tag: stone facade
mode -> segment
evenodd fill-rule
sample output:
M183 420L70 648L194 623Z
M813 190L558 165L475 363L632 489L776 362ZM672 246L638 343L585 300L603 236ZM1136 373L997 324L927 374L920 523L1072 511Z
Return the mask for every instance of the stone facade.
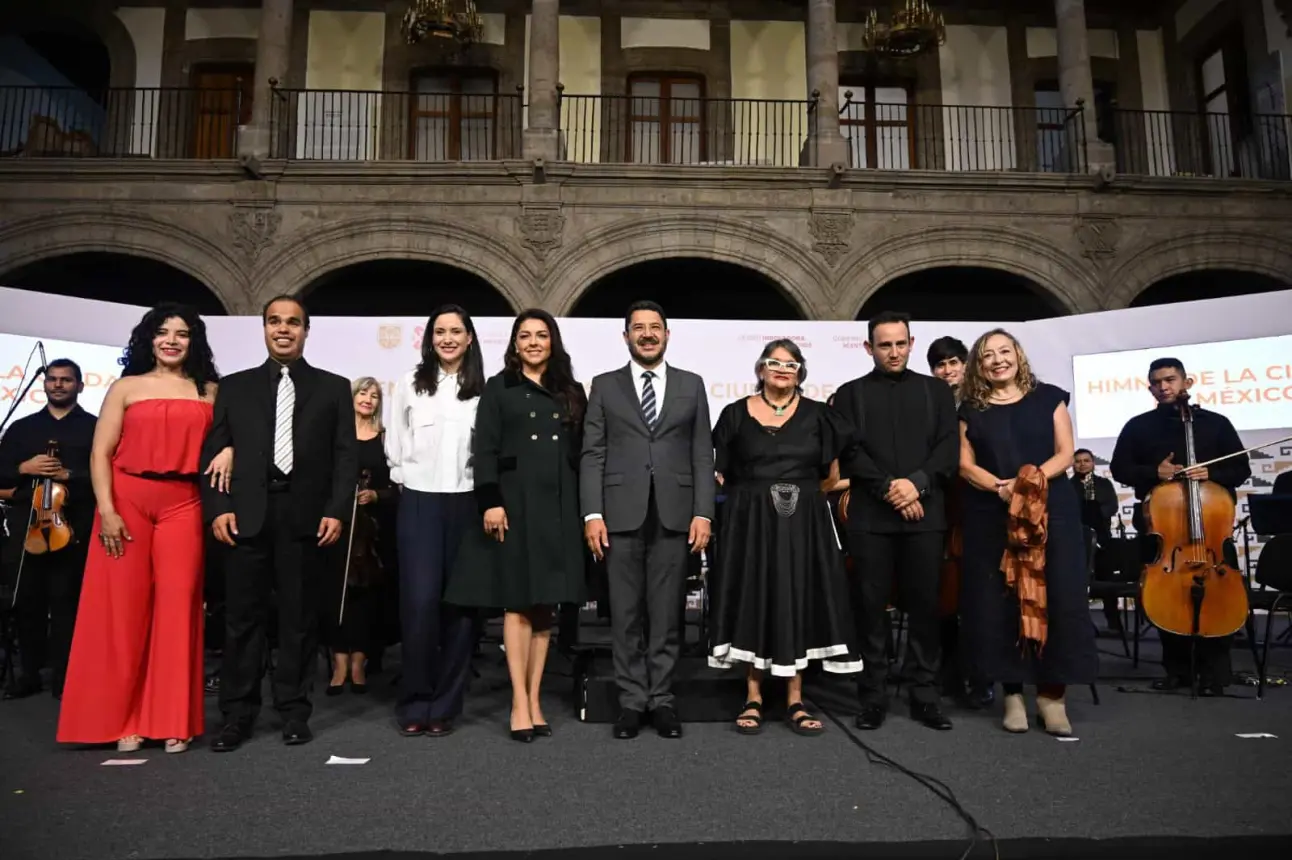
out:
M280 165L263 179L250 180L234 166L42 161L0 161L0 267L7 271L40 259L78 251L114 251L159 259L206 283L231 313L253 313L269 295L300 292L323 274L357 262L393 258L438 261L478 274L518 309L532 305L565 314L598 278L633 263L668 257L695 257L730 262L764 274L780 285L806 318L852 319L870 296L897 276L936 266L983 266L1026 276L1071 313L1120 308L1161 278L1200 269L1237 269L1287 280L1292 270L1292 189L1287 184L1176 178L1101 181L1096 177L840 172L827 169L713 168L546 165L539 183L527 162L456 165Z
M1115 175L1095 141L1087 156L1092 175L1038 174L1023 169L976 173L847 170L835 103L839 79L861 61L837 47L837 22L862 20L865 4L832 0L763 0L757 3L626 0L500 0L480 5L507 13L508 49L474 46L468 60L505 71L500 80L511 83L523 76L524 12L531 11L528 114L519 160L464 163L283 161L270 158L268 78L303 87L308 8L385 9L388 35L383 71L397 85L421 55L396 39L403 3L260 0L260 38L215 45L184 41L185 0L155 0L166 8L162 82L176 87L196 59L256 59L255 111L239 142L240 160L106 159L0 159L0 274L58 254L103 250L155 258L188 273L209 287L231 313L253 312L268 295L305 291L317 277L354 263L391 258L438 261L472 272L494 286L515 309L534 305L566 314L598 278L634 263L668 257L698 257L738 264L772 278L807 318L851 319L877 290L901 275L938 266L979 266L1024 275L1071 313L1123 307L1159 279L1194 270L1235 268L1288 281L1292 274L1292 182ZM808 85L819 92L825 118L812 127L813 165L794 168L563 163L559 159L558 18L560 14L698 16L718 22L708 78L730 77L730 47L722 33L738 5L742 16L805 21ZM1034 78L1055 74L1068 100L1090 100L1093 64L1111 62L1138 84L1137 64L1089 57L1086 26L1111 26L1133 46L1137 24L1154 27L1162 14L1150 4L1087 0L987 4L948 1L949 15L962 23L1007 26L1015 106L1028 108ZM109 48L113 85L130 86L137 58L119 21L96 0L49 0L53 5L78 10ZM686 50L622 51L615 37L603 43L608 92L623 84L625 70L687 63ZM1033 23L1057 28L1058 58L1028 60L1025 27ZM936 52L916 64L917 92L940 86ZM1087 139L1094 139L1094 113L1088 113Z

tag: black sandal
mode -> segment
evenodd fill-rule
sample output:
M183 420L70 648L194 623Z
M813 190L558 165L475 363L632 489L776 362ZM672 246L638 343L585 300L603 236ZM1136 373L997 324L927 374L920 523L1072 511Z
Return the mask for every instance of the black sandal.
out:
M801 702L789 704L786 712L790 727L795 733L806 736L813 736L821 734L824 730L824 724L814 727L807 727L802 724L806 722L822 722L805 708Z
M761 702L751 701L745 703L736 719L735 729L741 734L750 735L758 734L762 729ZM741 725L741 721L755 723L751 726ZM754 711L754 714L745 714L744 711Z

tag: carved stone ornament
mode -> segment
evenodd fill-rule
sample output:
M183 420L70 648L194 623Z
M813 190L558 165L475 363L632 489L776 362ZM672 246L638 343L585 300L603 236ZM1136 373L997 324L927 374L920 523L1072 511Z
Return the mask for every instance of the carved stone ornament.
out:
M565 220L559 205L524 205L521 215L517 219L517 229L523 244L541 260L545 259L550 252L562 245Z
M1091 258L1102 258L1114 256L1121 237L1121 226L1113 216L1082 216L1078 220L1075 232L1085 255Z
M272 244L281 224L281 214L271 207L237 207L229 214L229 223L234 245L246 255L248 259L254 262L261 253Z
M850 248L850 237L854 223L853 214L846 212L813 212L809 219L809 230L813 240L813 249L823 257L829 266L834 267Z

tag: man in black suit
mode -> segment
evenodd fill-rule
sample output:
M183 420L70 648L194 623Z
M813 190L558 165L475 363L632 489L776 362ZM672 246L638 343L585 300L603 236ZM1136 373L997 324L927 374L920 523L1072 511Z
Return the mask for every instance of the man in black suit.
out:
M261 685L266 663L266 623L272 589L276 594L278 618L278 656L272 682L274 704L283 719L283 739L289 745L309 743L310 694L316 647L318 577L323 574L319 549L337 542L352 514L358 476L357 441L349 381L342 377L310 366L302 356L309 329L308 311L293 297L277 297L265 305L262 315L268 360L260 366L224 377L214 407L214 420L202 450L203 470L225 446L234 449L234 463L227 495L203 483L204 509L216 539L232 547L225 566L226 629L219 699L226 723L212 745L214 751L233 751L249 738L260 706Z

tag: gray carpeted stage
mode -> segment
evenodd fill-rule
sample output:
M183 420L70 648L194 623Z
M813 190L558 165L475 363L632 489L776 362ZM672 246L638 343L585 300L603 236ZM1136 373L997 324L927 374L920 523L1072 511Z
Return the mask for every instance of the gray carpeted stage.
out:
M1150 635L1139 670L1133 670L1116 639L1100 638L1104 675L1097 707L1086 688L1069 691L1069 710L1080 739L1064 743L1037 730L1015 737L1000 730L998 711L971 712L949 707L957 729L942 734L914 725L899 707L881 732L861 733L827 720L827 735L803 739L774 721L757 737L737 736L728 723L691 724L681 741L666 741L648 731L631 743L612 740L609 725L578 723L572 715L568 661L554 656L545 704L556 736L526 745L511 742L505 730L509 696L495 651L480 657L466 721L448 739L401 738L391 722L393 665L366 697L317 698L314 744L289 749L280 743L273 714L263 717L256 739L235 754L214 755L201 742L185 755L167 756L158 748L120 757L112 750L61 750L52 742L57 705L47 696L0 704L0 856L6 860L112 860L118 858L387 857L480 852L476 857L780 857L959 857L969 846L969 828L951 807L906 774L871 761L850 733L903 766L945 782L968 813L997 838L1000 857L1230 857L1244 846L1260 857L1276 856L1292 843L1292 689L1276 686L1257 702L1253 686L1234 686L1226 698L1205 699L1151 692L1156 645ZM1290 652L1275 649L1269 675L1286 676ZM332 756L371 758L365 765L325 765ZM142 758L146 764L129 767L100 766L111 758ZM992 845L982 836L972 857L993 857ZM1236 669L1251 670L1250 656L1236 649ZM1278 738L1241 739L1239 733L1270 733Z

